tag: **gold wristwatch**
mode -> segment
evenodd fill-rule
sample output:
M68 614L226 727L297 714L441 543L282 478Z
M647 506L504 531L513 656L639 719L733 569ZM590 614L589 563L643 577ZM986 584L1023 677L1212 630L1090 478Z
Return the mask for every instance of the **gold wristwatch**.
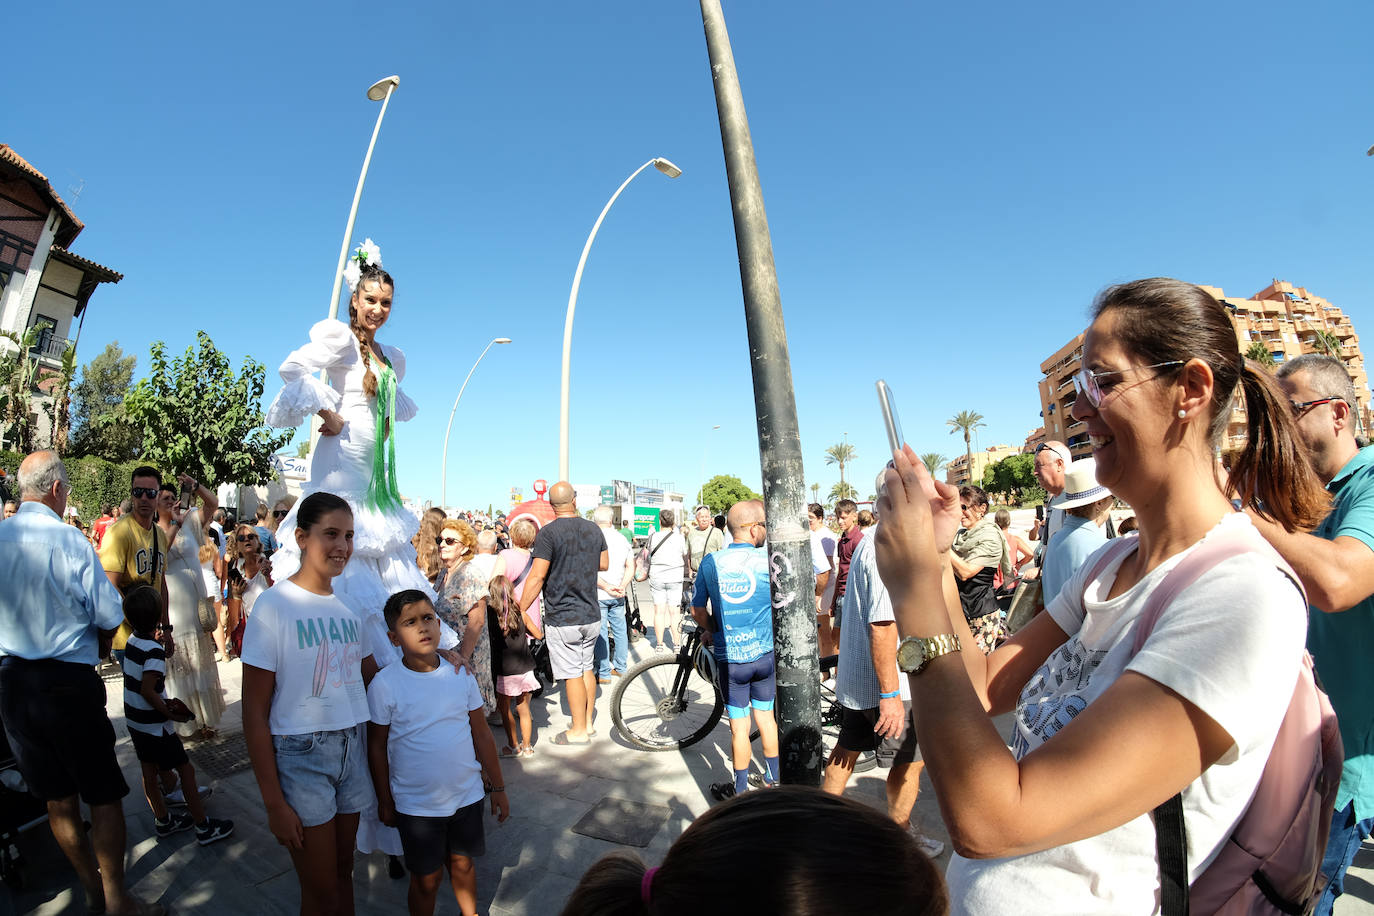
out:
M918 674L935 658L961 650L960 638L954 634L942 634L934 637L907 637L901 640L897 648L896 657L899 670L908 674Z

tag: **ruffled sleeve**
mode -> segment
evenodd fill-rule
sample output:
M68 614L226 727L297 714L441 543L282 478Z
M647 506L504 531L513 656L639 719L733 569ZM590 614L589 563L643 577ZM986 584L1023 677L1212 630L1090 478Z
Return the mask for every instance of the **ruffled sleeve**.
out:
M406 374L406 359L403 351L395 347L384 345L384 350L396 376L398 386L396 393L396 414L395 419L399 422L405 422L414 418L418 412L418 405L398 387Z
M265 420L268 425L281 428L299 426L311 415L322 409L338 410L342 403L341 394L315 376L316 372L333 367L351 365L358 359L356 339L347 325L337 319L327 319L312 326L309 343L289 354L278 371L286 385L268 409Z

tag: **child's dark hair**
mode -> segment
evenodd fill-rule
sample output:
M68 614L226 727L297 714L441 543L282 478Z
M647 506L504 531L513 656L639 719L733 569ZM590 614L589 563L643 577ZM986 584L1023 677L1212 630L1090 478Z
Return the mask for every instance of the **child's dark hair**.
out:
M160 591L144 583L132 589L123 597L123 608L124 614L135 633L151 633L156 629L162 617L162 603Z
M523 617L510 580L502 575L494 577L489 586L488 607L494 614L502 633L507 636L514 636L524 631Z
M858 802L807 787L787 786L774 789L747 792L709 810L688 827L669 850L661 866L650 876L643 862L633 853L615 852L603 857L587 871L562 910L563 916L674 916L710 912L786 913L790 916L858 912L871 916L944 916L948 911L948 896L938 868L916 846L910 834L885 815Z
M409 605L419 602L432 604L425 593L416 589L407 589L392 594L387 600L383 608L382 614L388 630L395 632L396 623L401 614Z
M319 522L322 517L330 512L341 510L352 511L346 500L334 494L321 491L306 496L301 502L297 512L297 528L304 531L308 532Z

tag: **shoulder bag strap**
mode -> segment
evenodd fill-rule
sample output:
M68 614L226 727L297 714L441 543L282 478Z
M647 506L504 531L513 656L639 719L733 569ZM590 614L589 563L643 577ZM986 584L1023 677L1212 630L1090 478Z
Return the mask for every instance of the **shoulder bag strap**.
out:
M524 580L532 567L533 557L527 554L525 566L517 577L511 581L511 587L515 588Z
M650 550L649 557L651 558L664 543L671 538L673 532L668 531L662 540Z

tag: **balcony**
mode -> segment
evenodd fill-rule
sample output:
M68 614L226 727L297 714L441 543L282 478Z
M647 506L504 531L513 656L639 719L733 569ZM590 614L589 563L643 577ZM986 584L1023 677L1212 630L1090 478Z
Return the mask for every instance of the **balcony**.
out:
M65 338L46 332L41 334L37 343L29 349L30 356L55 362L60 363L67 346L72 342Z

